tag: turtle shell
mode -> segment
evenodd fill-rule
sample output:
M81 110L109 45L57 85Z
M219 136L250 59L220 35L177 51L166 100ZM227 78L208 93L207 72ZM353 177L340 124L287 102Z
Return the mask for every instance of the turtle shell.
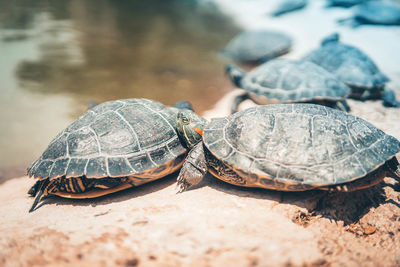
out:
M290 50L292 43L292 39L285 34L279 32L269 31L244 31L233 38L224 49L221 50L222 54L226 55L236 61L247 63L261 63L286 53Z
M358 6L354 13L354 17L359 23L370 24L395 25L400 25L400 5L395 3L380 1L370 1Z
M370 57L356 47L342 43L336 39L328 40L324 40L319 48L306 55L303 59L314 63L322 67L337 77L341 81L352 87L361 88L371 90L383 86L389 80L379 69Z
M253 107L224 118L212 120L204 131L203 139L205 146L214 158L248 179L248 186L265 187L273 189L296 190L312 189L317 187L345 183L358 179L373 171L400 152L400 142L362 119L341 111L314 104L278 104L273 105Z
M348 96L351 89L341 82L334 76L322 68L310 62L304 61L298 61L283 59L274 59L263 64L246 74L240 82L240 87L249 92L254 101L260 104L265 104L277 102L281 103L304 102L327 99L328 100L341 100Z
M39 159L34 162L28 170L28 175L41 179L63 177L67 178L84 176L88 178L96 178L130 176L153 178L158 178L169 174L183 160L186 150L181 144L176 131L175 122L177 109L165 106L155 101L144 99L126 99L106 102L96 106L86 112L63 131L51 142Z

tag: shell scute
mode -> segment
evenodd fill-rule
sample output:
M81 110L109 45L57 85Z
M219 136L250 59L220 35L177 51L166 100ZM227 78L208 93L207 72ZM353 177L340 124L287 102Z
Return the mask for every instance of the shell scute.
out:
M125 155L125 154L138 152L140 150L138 142L135 135L127 124L122 120L120 116L113 112L109 112L98 116L91 126L95 132L97 136L99 144L100 151L109 155L114 156ZM83 142L83 136L79 135L77 137L78 142ZM96 143L96 139L94 138L90 140L93 145L97 144ZM86 150L83 146L83 148L79 150L86 152Z
M72 177L78 177L85 173L84 172L88 159L86 158L71 158L70 163L69 161L68 167L66 171L66 176L67 178Z
M56 160L49 175L49 177L59 177L63 176L66 172L67 167L70 160L69 158L63 158Z
M323 117L328 115L327 110L316 105L291 105L293 108L293 112L297 114L298 113L304 113L309 115L307 116L314 116ZM284 113L288 113L288 111L283 111Z
M34 176L37 177L44 178L49 176L51 169L54 163L52 160L44 160L39 163L34 171Z
M93 112L89 111L80 116L80 117L69 125L69 126L63 131L67 133L75 131L90 124L94 119L96 116L97 115Z
M221 140L216 143L209 145L209 149L212 151L218 151L218 156L222 158L225 158L229 156L232 152L233 151L231 146L226 142L223 140Z
M222 129L217 129L219 130L209 130L204 133L205 137L205 138L207 141L207 143L214 143L219 140L223 138L224 137L223 134L224 134Z
M103 157L96 157L94 158L90 158L87 165L86 170L86 176L91 177L104 177L108 176L106 164L106 159Z
M101 114L116 110L125 105L124 101L108 101L110 102L106 102L99 105L94 106L90 111L92 111L85 114L82 116L89 116L92 114L93 116L92 112L97 114ZM87 121L83 119L82 124L86 125Z
M258 174L262 176L266 176L275 177L277 176L278 168L279 170L280 165L274 162L267 160L256 160L253 165L251 169L252 172Z
M169 124L169 121L164 118L161 114L156 112L152 109L150 109L145 106L142 110L137 110L136 112L130 108L127 107L120 110L119 112L125 119L130 126L139 138L138 139L140 148L144 149L152 147L164 142L169 139L176 135L175 129Z
M100 152L96 138L96 136L86 127L80 129L69 134L67 141L67 146L65 146L65 143L58 143L62 150L67 149L69 153L68 156L75 157L84 157L98 154ZM53 151L58 148L49 147L46 151Z
M151 151L150 152L150 157L155 163L159 165L163 164L166 160L168 161L173 159L173 155L170 154L166 145L159 147L158 148Z
M314 163L318 164L323 164L330 163L335 160L338 160L349 157L351 155L357 152L357 148L353 145L349 136L345 125L336 120L327 119L326 117L315 116L312 121L312 139L311 137L312 144L313 156L315 160Z
M116 177L121 176L122 173L133 173L133 169L128 165L128 163L125 158L119 157L113 157L107 159L109 173L111 177Z
M368 147L372 145L376 142L383 137L384 133L378 129L370 127L369 125L364 122L360 120L355 120L347 124L347 126L352 142L355 146L358 149L362 149Z
M43 153L42 158L45 159L51 159L53 160L58 158L65 157L67 156L67 152L66 139L64 134L63 136L57 139L50 144L48 149Z
M142 172L148 169L151 169L157 166L150 160L149 155L145 153L141 153L136 155L128 157L127 158L128 161L134 170L136 170L136 172Z

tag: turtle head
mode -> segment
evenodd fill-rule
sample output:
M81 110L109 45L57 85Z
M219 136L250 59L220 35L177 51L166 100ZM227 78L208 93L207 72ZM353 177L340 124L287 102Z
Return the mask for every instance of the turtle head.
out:
M226 74L235 85L236 86L240 88L241 86L241 81L244 76L245 76L246 72L241 69L233 64L228 64L225 70Z
M178 112L177 117L176 123L177 127L177 131L180 138L186 145L190 149L194 147L198 143L202 140L203 130L207 123L205 119L199 116L192 111L185 109L187 110L182 110Z
M329 43L335 42L339 42L340 38L340 37L339 33L335 32L327 36L321 41L321 45L323 46Z

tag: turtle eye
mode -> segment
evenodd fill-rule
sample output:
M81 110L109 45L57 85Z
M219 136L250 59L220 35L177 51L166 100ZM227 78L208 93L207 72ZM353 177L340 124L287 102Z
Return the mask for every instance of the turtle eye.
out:
M181 118L183 123L186 124L190 123L189 122L189 119L186 117L184 116Z

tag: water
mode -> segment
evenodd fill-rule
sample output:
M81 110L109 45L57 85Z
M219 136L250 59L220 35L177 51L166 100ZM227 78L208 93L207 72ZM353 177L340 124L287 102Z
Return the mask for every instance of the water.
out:
M0 1L0 182L13 177L24 175L26 167L41 154L54 136L87 109L87 104L91 101L101 102L114 99L138 97L152 98L168 105L183 99L191 101L197 111L201 112L210 108L224 94L229 82L223 74L224 61L215 54L238 30L231 21L209 6L200 5L188 0L108 1L104 0L36 1L20 0Z

